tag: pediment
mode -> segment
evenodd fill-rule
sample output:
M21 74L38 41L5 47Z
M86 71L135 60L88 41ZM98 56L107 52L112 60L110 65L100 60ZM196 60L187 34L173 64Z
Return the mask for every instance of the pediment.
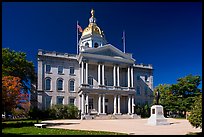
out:
M120 50L109 44L107 45L105 45L101 47L89 49L87 49L84 53L94 54L95 55L99 55L111 57L116 58L129 59L133 60L131 56L124 53Z

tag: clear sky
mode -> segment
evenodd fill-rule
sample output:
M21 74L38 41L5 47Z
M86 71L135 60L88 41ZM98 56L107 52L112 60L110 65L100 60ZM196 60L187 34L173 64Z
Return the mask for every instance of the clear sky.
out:
M95 16L97 20L97 24L104 32L108 42L117 48L123 51L122 38L122 31L125 30L126 36L126 52L133 53L133 56L137 63L152 64L154 69L154 87L160 84L174 84L178 78L183 77L189 74L202 76L202 2L143 2L145 3L137 2L76 2L6 2L2 2L2 47L13 49L11 50L26 52L28 61L33 61L36 68L37 68L37 53L38 49L60 52L76 54L76 25L77 19L83 29L89 25L90 12L92 8L95 10Z

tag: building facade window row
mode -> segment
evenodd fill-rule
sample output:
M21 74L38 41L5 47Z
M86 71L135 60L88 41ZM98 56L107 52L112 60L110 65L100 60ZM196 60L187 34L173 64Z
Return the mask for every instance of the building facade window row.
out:
M49 74L50 73L52 73L51 69L51 65L50 64L46 64L45 68L45 72ZM69 69L69 74L71 75L75 75L75 68L72 66L70 66ZM62 66L58 66L58 74L64 74L64 67Z
M45 109L47 109L51 107L52 101L52 96L46 96L45 99ZM56 104L65 104L64 101L64 96L57 96L56 99ZM76 99L76 97L69 97L67 103L68 104L70 104L75 105Z
M58 78L56 83L57 91L63 91L64 89L64 80L62 78ZM52 85L51 84L52 82L50 77L46 77L48 78L45 78L45 90L47 91L51 91L51 87ZM70 79L68 83L69 87L69 89L67 89L71 92L74 92L75 90L75 80L74 79Z

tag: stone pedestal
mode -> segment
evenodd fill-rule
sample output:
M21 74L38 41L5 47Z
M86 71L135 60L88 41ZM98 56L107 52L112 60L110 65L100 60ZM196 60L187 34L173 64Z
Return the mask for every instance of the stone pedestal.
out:
M151 115L149 119L148 117L148 125L169 125L170 123L166 121L168 120L164 117L163 112L163 106L159 105L153 105L151 108Z

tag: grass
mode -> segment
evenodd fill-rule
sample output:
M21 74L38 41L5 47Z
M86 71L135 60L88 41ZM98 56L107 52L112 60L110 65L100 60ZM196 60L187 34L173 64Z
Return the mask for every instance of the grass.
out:
M3 135L4 134L11 135L124 135L126 134L112 132L96 131L91 131L75 130L59 129L45 128L29 127L21 127L19 128L6 128L2 130Z
M19 121L10 121L2 122L2 134L5 135L125 135L127 134L112 132L98 131L94 131L76 130L63 129L45 128L40 128L34 127L34 125L36 122L36 120L23 120ZM40 120L39 122L41 122Z

